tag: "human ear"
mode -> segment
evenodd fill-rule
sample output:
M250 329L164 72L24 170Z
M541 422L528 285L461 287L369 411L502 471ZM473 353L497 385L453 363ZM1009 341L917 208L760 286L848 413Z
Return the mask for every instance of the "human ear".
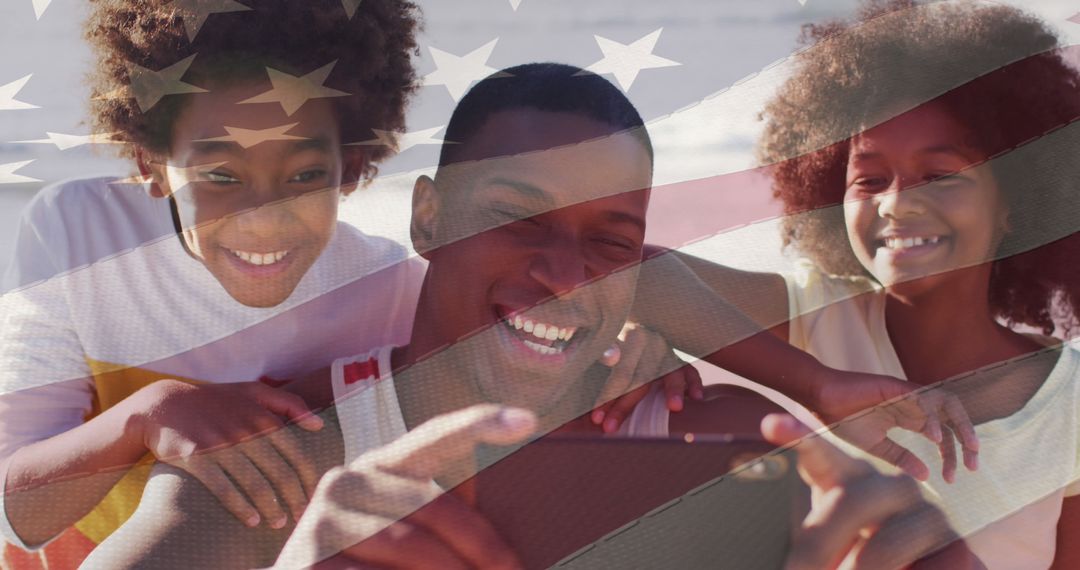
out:
M158 198L166 197L171 194L171 190L169 186L167 177L165 174L164 161L142 148L137 148L135 152L135 158L139 172L143 179L149 181L150 186L148 190L151 196Z
M414 250L426 259L437 245L436 241L439 207L439 197L435 182L429 176L421 176L415 181L412 200L412 217L410 229Z
M342 162L342 168L341 191L342 195L347 195L363 184L365 172L367 171L370 163L367 153L362 149L354 147L344 147L341 152Z

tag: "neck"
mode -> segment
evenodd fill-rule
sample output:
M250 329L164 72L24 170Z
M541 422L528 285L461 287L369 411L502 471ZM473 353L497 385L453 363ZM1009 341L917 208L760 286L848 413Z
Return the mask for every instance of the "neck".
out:
M973 268L955 272L947 286L937 286L915 297L903 297L889 294L886 301L886 326L890 338L908 379L919 384L931 384L1023 353L1026 340L995 321L988 297L988 280L985 275L974 275Z

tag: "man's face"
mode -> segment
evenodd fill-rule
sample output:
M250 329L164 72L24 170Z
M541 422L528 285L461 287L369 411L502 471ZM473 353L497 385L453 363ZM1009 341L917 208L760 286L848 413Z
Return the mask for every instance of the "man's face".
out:
M150 162L156 179L176 200L186 245L238 302L255 307L277 306L289 296L323 250L334 232L342 173L342 159L337 123L331 105L325 100L311 100L290 117L276 104L236 104L265 91L271 86L255 83L193 95L174 123L171 148L167 157Z
M632 302L643 242L651 165L643 143L628 134L609 136L611 127L579 115L523 109L493 114L462 151L463 158L477 160L441 169L433 189L438 206L430 228L437 248L425 254L431 262L427 284L435 302L436 322L420 324L460 354L483 399L544 411L564 398L617 337ZM484 157L510 153L516 156L490 159ZM478 332L463 343L458 340Z

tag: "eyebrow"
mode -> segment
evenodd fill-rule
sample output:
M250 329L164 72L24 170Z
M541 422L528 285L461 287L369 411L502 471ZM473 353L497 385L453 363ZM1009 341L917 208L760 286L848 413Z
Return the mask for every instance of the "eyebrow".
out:
M538 200L548 204L553 204L554 201L548 192L534 185L519 181L505 178L497 177L487 181L485 185L488 186L496 185L508 187L528 198Z
M918 154L945 154L957 156L966 160L970 160L970 157L963 152L960 147L954 145L947 144L943 145L938 145L918 150ZM861 152L853 154L852 159L857 160L868 160L882 157L882 153L876 152Z
M199 141L197 140L192 142L197 152L202 154L223 153L236 154L244 150L240 147L239 143L232 141ZM329 151L332 145L327 137L315 137L301 140L291 141L276 141L279 142L290 142L288 154L294 154L310 150Z
M605 216L609 222L617 224L630 224L636 226L643 234L645 231L646 225L644 220L640 217L632 214L616 211L609 211Z

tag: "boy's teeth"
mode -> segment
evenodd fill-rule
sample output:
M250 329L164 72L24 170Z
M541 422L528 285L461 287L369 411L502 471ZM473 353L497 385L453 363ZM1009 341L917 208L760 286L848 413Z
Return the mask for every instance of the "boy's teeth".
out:
M521 330L524 324L522 319L520 316L516 316L513 321L513 325L517 330Z
M547 324L539 323L534 326L532 333L536 337L542 339L546 338L547 328Z
M281 261L290 252L284 251L265 253L254 253L235 250L231 250L233 254L242 260L253 265L269 265Z
M527 333L532 333L534 330L534 325L532 321L530 320L525 320L523 327L523 330Z

